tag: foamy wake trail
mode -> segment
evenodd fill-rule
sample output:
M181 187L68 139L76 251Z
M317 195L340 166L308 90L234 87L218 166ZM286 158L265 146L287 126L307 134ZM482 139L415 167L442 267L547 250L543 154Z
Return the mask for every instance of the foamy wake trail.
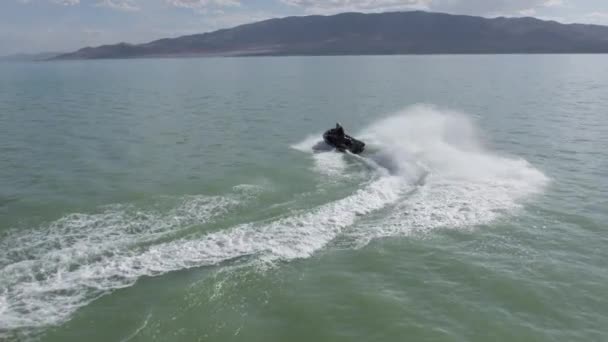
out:
M348 197L323 205L312 210L299 213L265 224L243 224L228 230L206 235L199 239L186 241L176 241L152 247L145 253L128 259L131 269L141 268L147 273L164 272L171 270L209 265L244 256L256 256L263 261L288 260L307 257L324 246L338 235L344 228L352 225L358 217L379 209L398 200L403 189L403 183L399 177L387 177L374 180Z
M93 215L75 214L67 216L45 227L11 234L0 238L0 333L24 327L39 327L64 322L79 308L114 289L130 286L140 277L158 275L177 270L212 265L244 257L249 262L270 263L308 257L341 235L354 236L358 242L365 244L373 238L406 234L438 228L470 227L487 223L520 207L525 198L542 190L548 179L523 159L500 156L483 148L476 136L474 126L465 115L418 105L395 114L372 125L358 135L368 143L370 153L362 158L334 153L315 153L313 171L320 173L320 184L327 185L330 180L349 176L349 182L339 182L340 186L358 186L349 196L306 210L302 210L261 222L242 223L231 228L202 235L186 234L181 238L173 234L194 225L207 223L228 214L247 199L256 199L257 190L248 186L234 187L240 195L221 197L190 196L168 213L143 211L127 206L117 206ZM292 148L309 152L320 139L310 137ZM350 167L352 161L368 167ZM364 216L382 209L381 215Z
M176 207L167 212L144 211L127 205L114 205L97 214L70 214L44 227L22 231L13 231L0 239L0 338L3 331L24 327L36 327L62 322L76 310L109 290L130 285L135 279L129 275L134 272L123 268L120 261L131 256L146 245L192 226L207 223L218 217L226 214L253 196L249 188L235 188L239 195L225 197L215 196L189 196L181 199Z
M358 217L379 209L398 200L404 185L400 177L374 177L351 195L306 211L295 212L288 216L264 223L246 223L224 230L197 237L190 236L168 242L159 242L155 234L174 230L188 223L208 222L216 215L225 214L233 203L223 198L197 199L207 204L201 206L186 201L187 211L180 206L175 212L196 213L185 217L177 215L156 216L142 213L128 214L116 210L97 215L71 215L54 223L47 229L41 229L40 233L20 235L3 240L2 244L8 248L2 259L10 261L0 272L0 284L4 290L0 295L0 336L3 329L9 330L24 327L36 327L57 324L69 318L74 311L113 289L131 286L139 277L160 275L172 271L212 265L242 257L252 257L254 262L261 262L265 265L274 261L308 257L334 239L344 228L352 225ZM136 248L132 246L151 239L155 242ZM24 249L9 247L18 242L29 247ZM35 252L37 245L47 252ZM86 236L91 233L95 234L90 241ZM93 232L100 228L104 232Z
M365 220L348 231L348 238L355 238L359 246L364 245L374 238L401 235L432 230L436 228L468 228L489 223L506 214L512 213L521 207L525 199L542 191L549 180L543 173L521 158L502 156L485 148L479 139L475 125L467 115L427 105L417 105L402 110L374 123L362 131L355 134L367 143L367 151L361 159L371 166L378 168L376 175L383 177L387 175L401 179L402 184L408 184L411 189L382 215L380 219ZM341 177L344 171L334 172L345 161L336 153L314 153L316 170L329 176L338 173ZM319 134L307 138L291 147L306 152L312 152L320 143Z

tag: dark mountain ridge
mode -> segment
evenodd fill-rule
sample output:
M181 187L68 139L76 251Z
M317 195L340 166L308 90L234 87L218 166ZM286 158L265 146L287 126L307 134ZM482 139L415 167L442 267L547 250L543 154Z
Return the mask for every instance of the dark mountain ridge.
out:
M488 18L417 11L369 14L349 13L327 16L320 15L272 19L207 33L162 39L138 45L124 43L85 48L72 53L60 55L53 59L80 59L196 56L306 55L358 55L381 54L464 54L519 53L608 53L608 26L573 24L563 24L553 21L545 21L534 18Z
M19 61L24 61L28 62L35 61L44 61L53 58L62 54L58 52L46 52L42 53L33 53L29 54L23 53L8 55L4 56L0 56L0 61L8 61L12 62Z

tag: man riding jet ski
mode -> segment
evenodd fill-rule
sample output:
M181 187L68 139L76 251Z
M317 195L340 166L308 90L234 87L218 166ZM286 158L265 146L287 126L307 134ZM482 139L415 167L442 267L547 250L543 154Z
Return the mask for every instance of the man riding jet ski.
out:
M327 131L323 134L323 138L326 143L341 152L345 152L347 150L354 154L358 154L364 151L365 143L345 134L343 127L338 123L337 123L335 128L331 129Z

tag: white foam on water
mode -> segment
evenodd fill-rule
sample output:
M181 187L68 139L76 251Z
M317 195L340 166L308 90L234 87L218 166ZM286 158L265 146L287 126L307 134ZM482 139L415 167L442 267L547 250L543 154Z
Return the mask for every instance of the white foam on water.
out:
M291 146L291 148L304 152L310 153L314 151L316 146L323 141L319 138L323 135L320 133L317 135L310 135L300 142L297 143Z
M300 142L293 145L291 147L296 150L308 153L313 153L314 163L313 171L329 176L328 181L334 181L340 178L348 177L345 172L347 165L342 155L334 152L334 149L324 143L321 138L321 134L308 136Z
M198 222L204 223L210 218L224 214L228 209L239 204L237 199L226 197L189 196L181 199L179 205L167 213L161 213L150 211L142 211L127 205L116 205L110 206L100 214L70 214L40 229L34 229L23 232L16 231L0 240L0 266L14 266L21 262L28 262L51 257L56 253L63 257L68 257L76 263L82 258L87 258L111 250L155 239L166 233L175 231Z
M399 175L417 188L396 204L383 219L358 226L350 233L358 236L363 244L375 238L430 230L436 228L467 228L488 223L503 215L521 207L524 199L541 191L548 182L548 177L521 158L502 156L484 148L477 135L475 126L469 117L461 113L423 105L418 105L394 114L373 124L362 133L362 138L380 151L369 157L393 174Z
M271 182L265 179L261 179L259 184L240 184L233 187L232 190L236 193L243 195L245 197L254 198L267 190L272 187Z
M335 153L319 153L314 155L314 170L319 173L329 176L328 181L332 180L336 180L340 178L349 177L345 172L347 167L346 163L342 155Z
M244 256L256 256L263 261L288 260L308 257L334 239L344 228L352 225L358 217L370 213L398 200L404 188L401 178L395 177L383 177L371 182L351 195L339 200L325 204L312 210L299 213L268 223L260 224L250 223L239 225L229 230L208 234L197 240L176 241L154 246L145 253L136 256L128 261L130 265L139 265L149 270L148 273L163 272L170 270L209 265Z
M310 209L294 212L262 222L245 222L234 227L197 236L191 234L184 238L162 239L168 235L190 225L204 223L226 214L244 198L256 198L259 189L248 186L234 187L240 199L198 197L188 198L168 214L138 211L128 207L116 206L100 214L88 215L79 214L69 215L46 227L3 237L0 243L0 332L23 327L39 327L64 322L76 310L109 291L133 285L140 277L159 275L172 271L217 264L239 258L265 264L308 257L341 235L351 235L364 244L372 239L440 228L461 228L487 223L519 207L526 196L540 192L548 180L542 173L520 158L505 157L484 149L477 137L473 123L464 115L427 106L415 106L376 122L359 134L368 144L371 153L363 157L369 173L364 182L348 196ZM335 153L313 153L314 170L325 178L348 176L349 169L346 159L358 157ZM291 147L308 152L319 142L319 137L310 137ZM381 209L383 217L368 216Z
M46 226L24 231L14 231L0 239L0 332L23 327L35 327L59 323L65 320L76 310L109 290L129 285L133 281L122 276L131 272L122 268L119 261L132 255L147 244L152 244L163 238L192 226L207 223L216 218L225 215L238 206L251 194L245 196L188 196L179 200L177 206L167 212L144 211L127 205L114 205L97 214L70 214ZM104 263L115 266L113 270L96 268L95 265Z
M8 308L8 304L5 292L7 291L4 289L2 289L2 293L0 293L0 318Z
M372 180L349 196L323 205L308 211L297 212L270 222L254 223L245 223L226 230L211 233L195 238L191 237L155 244L140 248L110 249L101 254L79 256L67 249L52 249L43 257L11 264L0 270L0 278L7 290L8 306L0 318L0 330L42 326L61 323L70 317L74 311L109 291L132 285L141 276L154 276L177 270L212 265L242 257L251 257L256 261L264 263L308 257L334 239L344 228L352 225L358 217L379 209L399 199L404 185L400 177L381 177Z

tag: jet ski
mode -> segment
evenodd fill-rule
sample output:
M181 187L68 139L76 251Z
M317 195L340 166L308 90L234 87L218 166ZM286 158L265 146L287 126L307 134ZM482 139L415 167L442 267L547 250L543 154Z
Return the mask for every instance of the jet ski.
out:
M323 134L323 139L325 143L333 147L337 150L341 152L349 151L354 154L359 154L363 152L365 148L365 143L350 136L344 133L344 131L340 124L338 123L335 128L331 129L327 131Z

